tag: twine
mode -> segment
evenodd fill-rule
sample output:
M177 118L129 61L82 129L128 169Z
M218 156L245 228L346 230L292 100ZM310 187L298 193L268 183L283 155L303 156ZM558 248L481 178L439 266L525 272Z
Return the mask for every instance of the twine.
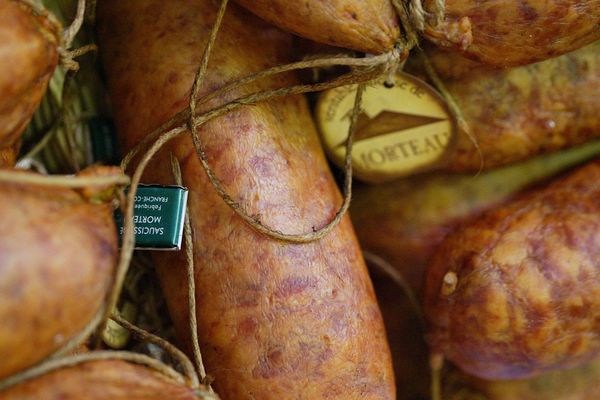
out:
M428 28L434 28L443 22L445 13L445 0L435 0L432 5L434 10L431 13L424 10L421 0L411 0L408 11L403 0L391 0L393 5L400 20L405 36L405 46L410 49L417 47L419 56L421 59L427 75L448 105L449 111L455 119L459 130L465 133L469 140L474 146L478 154L480 162L480 167L475 176L479 175L484 168L484 159L483 154L477 140L472 133L469 126L464 117L460 108L448 90L423 50L419 46L419 38L416 31L422 32ZM432 24L429 23L430 20L434 20Z
M72 43L83 24L86 6L86 0L78 0L76 14L70 26L63 30L62 25L52 13L48 12L39 0L18 0L28 6L37 15L45 17L48 22L54 27L55 32L63 32L59 37L47 37L52 41L58 42L58 50L60 64L68 71L78 71L79 65L74 59L90 51L98 49L94 44L87 45L77 49L71 50ZM48 35L45 32L43 34Z
M76 13L75 17L70 26L63 31L62 40L65 46L66 47L70 47L76 35L82 27L84 18L86 0L78 0Z
M131 179L129 188L124 205L122 203L124 218L122 240L120 256L115 275L113 287L108 296L107 305L101 326L99 331L104 331L109 317L116 305L123 286L124 280L131 261L135 244L134 224L133 220L134 198L145 168L152 158L160 149L167 142L185 132L185 128L176 128L167 132L160 137L144 155Z
M191 385L191 388L198 388L200 384L198 377L195 372L193 364L191 362L183 352L164 339L149 332L135 325L116 314L111 315L112 320L131 332L134 336L140 340L157 345L169 353L174 359L178 361L181 366Z
M184 225L184 241L186 262L187 268L188 290L189 325L193 352L194 360L202 383L206 385L212 391L205 369L199 345L197 320L196 311L195 272L193 252L193 240L189 209L186 209ZM183 182L180 165L177 159L171 153L171 158L172 172L177 185L183 186Z
M188 127L198 158L209 180L223 201L239 216L256 231L274 239L295 243L306 243L321 239L337 226L347 209L351 199L351 185L345 182L351 180L351 157L353 128L352 124L346 142L344 198L342 205L331 220L324 226L311 232L296 234L285 233L264 225L257 216L249 215L238 202L229 195L209 164L198 131L201 125L216 117L232 111L243 105L250 105L284 96L313 92L350 84L362 84L373 80L384 74L391 75L395 74L401 62L406 59L409 50L418 44L418 36L409 20L409 13L400 0L392 0L404 28L404 33L392 51L381 55L370 57L343 57L337 56L312 59L270 68L236 80L200 98L199 94L202 81L205 75L211 51L214 45L227 5L227 0L223 0L220 7L195 77L187 109L181 111L145 137L124 158L121 165L125 170L132 160L147 146L161 136L166 129L178 124L180 128ZM353 68L351 72L328 82L308 85L300 85L259 92L237 99L198 115L195 111L199 105L251 82L278 74L302 69L335 66L349 66ZM431 66L426 70L442 94L448 101L452 113L480 153L479 146L471 134L459 108ZM436 1L436 14L443 14L443 1ZM360 112L360 104L354 108ZM421 3L417 0L416 5Z
M29 7L29 8L34 15L43 17L53 26L54 35L51 34L44 29L40 31L42 35L44 35L49 42L55 42L59 43L61 41L61 37L58 36L61 31L62 33L62 25L58 19L43 6L40 0L18 0L23 4Z
M465 119L459 106L456 102L435 70L429 59L426 55L424 51L420 50L419 53L427 74L444 99L445 99L451 113L454 117L457 123L459 130L465 133L465 134L476 150L478 154L480 162L480 166L475 176L477 176L484 170L485 164L483 153L476 138L471 132L470 127Z
M198 157L209 180L225 203L255 230L272 238L297 243L305 243L320 239L336 227L347 210L351 199L352 177L352 165L351 158L354 132L365 84L378 78L383 74L395 73L399 65L407 56L407 50L418 44L418 37L410 27L407 17L408 13L403 6L397 8L406 28L405 34L391 52L376 56L364 57L337 56L311 59L270 68L236 80L202 97L198 96L206 72L210 54L226 9L227 0L223 0L212 29L194 80L188 107L175 115L145 137L123 158L121 166L125 170L136 157L147 147L151 146L137 166L132 180L131 195L151 157L168 141L189 131ZM287 234L265 226L258 219L247 214L242 208L224 189L221 182L209 165L198 132L199 127L212 119L230 112L244 105L250 105L284 96L320 91L350 84L358 84L348 135L344 165L343 203L333 219L325 226L312 232L301 234ZM351 67L351 72L323 83L300 85L283 88L267 90L240 97L200 114L196 113L198 106L232 90L258 80L282 73L302 69L340 65ZM191 246L186 246L186 260L188 267L188 288L190 315L190 327L192 338L194 357L201 376L205 374L197 338L197 325L195 307L193 252ZM126 259L133 248L130 239L124 239L132 236L131 206L125 212L123 256L119 269L123 275L127 267ZM186 244L192 244L191 227L186 227ZM175 176L181 172L172 160L172 166ZM461 119L459 107L450 107ZM444 87L438 78L437 85ZM444 90L444 95L449 98L449 93ZM414 306L416 302L413 296L411 302ZM119 293L118 284L114 293ZM178 127L169 130L164 131L174 126Z
M202 80L205 75L209 58L226 9L227 0L223 0L195 77L188 109L184 112L176 115L139 143L123 160L122 167L126 168L132 159L146 146L155 139L163 137L162 128L172 126L181 118L187 119L187 123L182 125L177 129L189 128L197 155L209 180L225 203L239 216L255 230L274 239L296 243L308 243L324 237L339 224L349 206L351 198L352 165L351 160L355 121L360 111L360 105L364 84L394 69L407 53L398 46L389 53L379 56L359 59L351 57L344 58L316 59L275 67L240 79L229 84L217 94L213 93L198 99ZM344 191L344 199L341 206L333 218L324 227L300 234L289 234L266 226L255 216L249 215L227 192L209 164L198 133L198 127L216 117L232 111L244 105L250 105L284 96L319 91L348 84L358 84L353 116L346 145ZM353 71L329 82L315 84L294 86L257 92L234 100L201 114L196 113L197 105L224 92L260 79L285 72L314 67L320 65L340 65L338 61L345 61L355 67Z
M418 319L422 330L426 329L425 317L417 297L411 287L399 271L394 268L387 260L369 251L363 250L363 254L365 259L369 265L376 268L391 278L394 283L398 285L409 301L410 305ZM429 367L431 375L430 388L431 400L442 400L441 390L442 388L441 376L444 360L443 355L436 353L430 355L429 363Z
M421 329L425 329L425 319L418 299L414 291L401 273L397 270L385 259L367 250L363 250L363 256L369 265L376 268L388 276L400 288L407 298L411 306L421 325Z
M321 91L346 85L371 81L380 76L384 70L382 66L386 64L393 56L386 54L369 58L342 57L338 58L327 58L298 62L272 68L248 76L235 81L212 93L198 99L197 104L201 104L217 95L236 87L244 85L259 79L285 72L313 68L317 66L330 66L334 65L356 67L354 71L333 79L327 82L314 84L298 85L280 89L268 90L234 100L196 117L195 124L202 124L213 118L217 117L244 105L251 105L259 101L270 100L289 95L302 94ZM146 136L126 154L121 163L121 167L125 170L136 156L164 133L170 127L179 124L179 128L187 128L182 122L190 118L189 110L187 109L179 112Z
M84 188L92 186L123 186L129 184L130 180L125 174L106 176L83 176L61 175L41 175L12 170L4 170L0 169L0 182L22 184L27 184L50 187L77 188Z
M85 343L88 338L94 333L101 322L104 314L104 303L98 310L92 319L79 333L64 344L62 348L59 349L49 356L48 359L57 359L62 357L70 353L78 347Z
M400 21L402 30L403 31L400 37L400 40L403 40L406 45L411 49L418 45L419 40L417 32L413 28L413 25L410 20L409 11L405 8L404 1L400 0L392 0L392 4ZM417 22L414 26L417 30L419 25Z
M46 361L21 373L16 374L9 377L0 382L0 391L4 390L15 385L20 384L58 369L75 366L89 361L110 360L118 360L127 361L154 369L180 384L185 384L185 378L179 373L170 367L157 360L143 354L136 353L125 351L96 351L93 352L70 356Z
M89 361L113 359L134 362L154 369L183 385L186 381L183 376L167 365L146 355L124 351L97 351L78 355L58 358L58 352L40 364L0 381L0 391L43 375L57 369L74 366ZM190 385L199 394L207 395L203 391L191 361L178 349L167 341L138 327L117 315L112 315L111 319L132 333L138 339L158 345L170 354L182 367ZM61 350L61 354L66 353L66 347ZM100 314L94 319L100 321ZM79 338L84 336L82 331ZM73 345L78 341L72 341Z
M61 43L58 49L61 65L68 71L79 71L79 63L74 59L91 51L97 50L96 44L89 44L73 50L70 49L77 33L80 31L84 21L86 5L86 0L78 0L76 15L70 26L63 31Z

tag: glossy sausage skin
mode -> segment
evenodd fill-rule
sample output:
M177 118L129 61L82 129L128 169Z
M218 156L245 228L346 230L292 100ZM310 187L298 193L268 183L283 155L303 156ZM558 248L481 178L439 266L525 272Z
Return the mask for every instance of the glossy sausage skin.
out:
M2 203L0 210L0 321L0 377L8 376L42 360L60 348L90 322L103 303L112 278L117 256L117 238L112 209L109 204L93 204L74 190L25 184L1 183L0 188Z
M194 151L188 135L174 142L158 159L145 176L145 182L172 183L169 151L180 160L184 184L190 188L189 211L193 229L198 328L200 347L217 392L225 399L257 398L264 399L393 399L395 391L389 351L379 309L349 218L322 240L308 244L289 244L260 235L245 223L225 204L208 181ZM252 215L256 215L267 225L288 233L300 233L321 227L333 217L342 200L324 158L304 97L288 97L239 109L201 127L201 136L211 165L229 192ZM192 81L217 9L210 0L99 2L98 14L100 45L120 136L126 149L187 104ZM290 36L270 27L232 4L225 18L209 66L203 89L204 94L231 80L289 60ZM189 349L186 264L182 253L155 254L159 275L175 327L185 346ZM288 74L249 87L253 91L297 82Z
M444 21L438 26L426 29L425 36L439 45L453 49L476 61L499 67L506 67L524 65L544 60L567 53L600 39L600 3L596 0L523 0L517 1L495 0L480 1L466 0L446 0ZM425 0L424 7L428 10L433 10L434 0Z
M578 366L600 355L600 303L600 160L597 160L544 188L487 213L447 238L437 251L427 272L425 310L430 325L428 339L433 351L441 353L468 373L487 379L506 379L532 377L544 372Z
M267 21L283 29L311 40L335 46L366 52L379 54L392 49L399 35L399 29L394 10L389 0L330 0L326 1L318 0L235 0L240 4Z
M195 395L192 389L172 381L159 373L146 367L116 360L91 361L71 367L67 367L58 369L0 392L0 400L132 400L194 400L205 399L205 397Z
M17 0L2 0L0 4L0 166L12 166L16 157L15 147L17 147L20 136L29 122L41 99L46 90L48 82L58 62L58 53L57 48L60 34L48 20L48 16L44 14L38 15L25 2Z

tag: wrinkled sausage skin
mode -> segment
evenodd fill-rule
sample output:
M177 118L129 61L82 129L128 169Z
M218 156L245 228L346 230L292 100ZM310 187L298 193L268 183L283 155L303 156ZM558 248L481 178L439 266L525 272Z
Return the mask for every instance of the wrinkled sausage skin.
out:
M524 65L544 60L567 53L600 39L600 2L596 0L524 0L516 1L494 0L477 1L471 0L446 0L444 20L440 25L426 29L425 36L439 45L457 50L473 60L499 67L506 67ZM424 7L428 10L434 10L434 0L425 0Z
M481 158L477 149L466 134L460 133L444 168L456 172L475 172L479 170L482 156L485 168L489 169L527 159L535 155L547 153L584 143L600 136L600 115L596 107L600 85L600 42L558 58L531 65L506 70L474 71L463 78L446 82L447 88L459 107L481 151Z
M568 368L590 361L600 353L600 238L600 159L544 188L487 213L448 237L436 252L427 272L425 302L425 309L429 325L428 339L433 351L441 353L468 373L487 379L504 379L532 377L546 371Z
M159 156L144 178L146 182L173 183L169 152L180 160L184 184L190 189L189 210L194 237L195 275L199 342L208 372L215 377L214 387L223 399L316 399L393 399L395 391L390 356L379 308L348 216L324 239L308 244L288 244L257 233L224 203L207 179L187 135L177 140ZM199 131L210 164L227 189L249 214L257 216L267 225L288 233L306 232L321 227L333 217L342 200L327 165L304 97L293 96L241 108L203 126ZM217 10L210 0L180 1L140 0L124 2L115 0L98 3L100 45L119 132L125 149L129 149L153 129L187 105L191 84ZM272 28L232 4L228 9L211 58L202 92L207 93L234 79L289 60L290 36ZM183 252L155 255L159 276L176 330L185 347L190 349L186 265ZM290 74L252 84L247 90L255 91L298 82ZM225 100L221 97L205 107L210 107ZM243 94L238 88L231 96Z
M355 185L350 213L362 248L387 260L400 272L416 293L421 294L425 271L430 259L443 239L464 222L475 218L483 212L504 203L526 188L544 181L559 173L600 154L600 143L591 143L581 147L534 158L523 162L485 172L478 175L468 174L463 175L435 173L411 177L380 185Z
M74 366L61 368L50 372L0 392L0 400L118 400L187 400L204 399L195 395L192 389L172 381L159 373L146 367L117 360L91 361Z

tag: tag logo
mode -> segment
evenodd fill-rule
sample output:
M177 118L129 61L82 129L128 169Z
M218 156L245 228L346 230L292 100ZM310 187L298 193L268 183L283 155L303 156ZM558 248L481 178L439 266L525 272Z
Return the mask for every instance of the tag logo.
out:
M401 73L396 76L395 85L391 88L384 87L383 80L367 87L364 91L360 114L357 119L352 158L356 176L363 180L371 182L382 182L435 167L448 150L454 136L455 124L442 98L425 83L409 75ZM356 90L356 84L330 90L322 94L317 105L317 121L328 154L337 165L342 166L345 152L345 147Z

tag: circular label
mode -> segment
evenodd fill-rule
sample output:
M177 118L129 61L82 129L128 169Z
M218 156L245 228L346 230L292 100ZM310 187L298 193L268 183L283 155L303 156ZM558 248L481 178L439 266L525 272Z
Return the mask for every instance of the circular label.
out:
M437 92L423 81L403 73L397 73L393 87L385 87L383 79L367 86L363 92L361 108L357 120L352 153L353 168L356 176L363 180L371 182L381 182L433 168L441 159L449 148L455 133L455 122L448 110L445 102ZM339 166L343 166L345 149L356 92L358 85L349 85L325 91L320 97L316 109L317 121L324 145L332 160Z

